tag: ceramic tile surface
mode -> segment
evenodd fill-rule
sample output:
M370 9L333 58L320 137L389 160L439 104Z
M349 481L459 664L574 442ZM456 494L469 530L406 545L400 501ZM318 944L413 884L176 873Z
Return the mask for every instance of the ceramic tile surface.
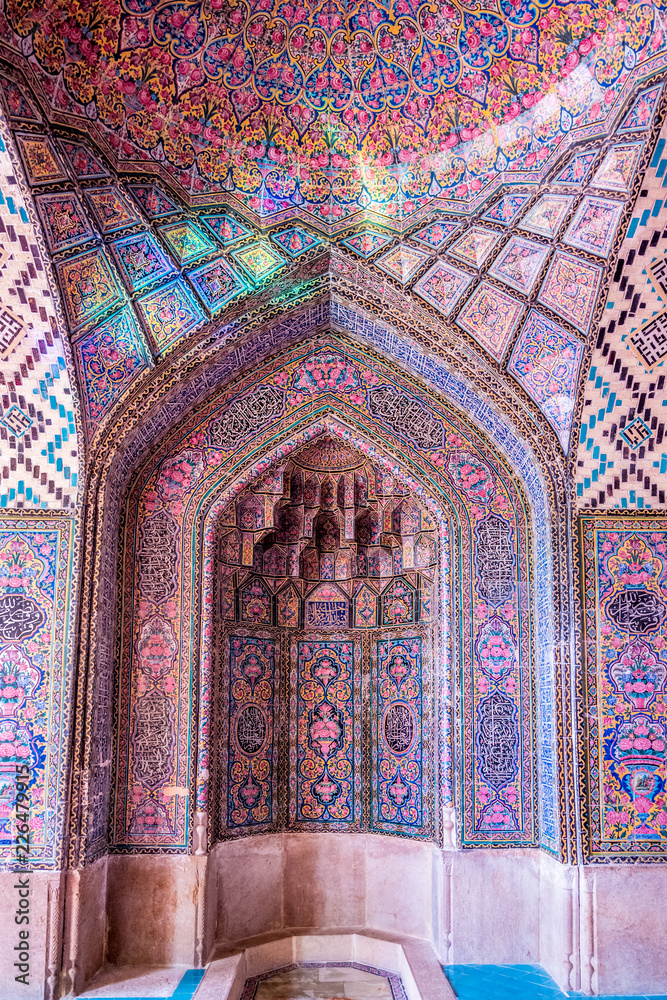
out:
M482 266L499 240L499 235L495 232L479 227L472 227L449 247L448 253L457 258L476 267Z
M450 315L456 305L466 290L474 280L472 276L448 263L439 260L414 286L414 291L446 316Z
M550 238L556 237L565 218L573 204L574 198L567 195L545 195L525 214L520 223L520 228Z
M515 299L486 282L482 282L476 289L457 317L457 323L497 360L501 360L524 311L524 306Z
M539 294L538 302L548 306L569 322L582 334L588 334L602 276L602 268L571 255L559 251L555 254Z
M530 240L519 237L514 235L495 260L490 268L488 273L510 287L529 295L534 287L538 276L549 253L549 248Z

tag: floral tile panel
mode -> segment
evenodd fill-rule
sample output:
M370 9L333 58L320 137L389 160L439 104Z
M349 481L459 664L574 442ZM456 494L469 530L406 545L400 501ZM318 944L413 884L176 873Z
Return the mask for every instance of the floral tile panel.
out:
M457 324L468 333L490 354L498 361L501 360L524 311L524 305L487 282L482 282L476 289L459 314Z
M520 224L520 228L549 238L555 237L560 229L562 224L572 205L574 198L568 195L544 195L527 214Z
M588 334L602 276L601 267L567 253L557 252L539 294L538 301L548 306L565 319L572 323L581 333Z
M546 258L550 251L549 247L521 237L512 237L493 264L488 273L510 287L528 295L532 290Z
M407 246L401 245L385 254L375 261L375 265L403 284L407 283L424 265L429 260L429 255L423 252Z
M609 255L623 208L623 203L590 196L585 198L576 213L564 237L564 242L573 247L587 251L604 258Z
M444 315L449 316L466 290L474 280L472 276L448 263L439 260L415 285L413 290L421 297L432 305Z

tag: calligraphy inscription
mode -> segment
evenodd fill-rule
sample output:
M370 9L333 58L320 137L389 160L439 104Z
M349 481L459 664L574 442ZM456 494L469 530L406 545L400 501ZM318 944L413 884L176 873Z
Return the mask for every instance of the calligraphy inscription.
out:
M321 628L331 628L348 627L348 605L346 601L306 601L306 625Z
M177 543L177 526L165 512L160 512L147 519L141 527L141 539L138 556L141 591L153 601L161 602L174 593L176 585Z
M134 773L138 780L153 790L168 779L172 770L171 753L174 739L172 724L174 709L168 698L160 690L154 689L137 700L134 712L135 720L133 735L134 763Z
M32 599L20 594L10 594L0 598L0 639L4 641L21 641L33 634L43 625L46 619L46 615L36 602Z
M619 593L610 601L607 610L609 616L619 628L635 633L644 633L657 629L661 624L667 614L667 606L654 594L646 590L628 590Z
M484 780L497 789L509 782L515 776L516 766L517 734L514 718L515 711L512 702L499 692L495 692L479 706L479 721L478 742L480 759L479 770Z

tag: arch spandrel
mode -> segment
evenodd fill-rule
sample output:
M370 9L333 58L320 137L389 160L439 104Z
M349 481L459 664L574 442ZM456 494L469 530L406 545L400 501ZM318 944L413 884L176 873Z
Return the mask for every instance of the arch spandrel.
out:
M165 438L159 451L154 453L148 464L140 474L140 478L136 481L136 485L133 489L133 494L136 494L137 489L142 490L141 483L145 486L151 476L156 475L156 464L158 461L158 456L165 454L165 449L172 448L177 452L184 447L185 439L177 444L177 437L180 432L176 429ZM466 438L476 438L476 447L482 447L483 452L486 456L487 461L497 461L497 456L493 456L492 451L489 447L479 443L479 436L468 424L465 432ZM480 484L477 480L473 485L476 489L478 495L477 499L484 504L485 495L485 491L484 482ZM438 465L434 462L431 466L430 481L431 485L442 473ZM405 453L415 454L420 450L413 445L406 447L404 442L400 441L399 450ZM341 399L334 396L328 401L328 405L339 409L341 405ZM224 425L222 428L218 425L215 433L217 441L221 440L220 434L223 439L226 432ZM457 455L461 458L462 448L464 442L462 437L460 441L453 442L457 447ZM247 466L252 460L252 455L247 455L242 465L237 468L237 476L242 467ZM291 352L294 357L303 356L305 352L303 348L298 348ZM254 372L250 380L247 384L251 384L253 378L255 381L261 376L262 370ZM201 421L204 412L208 412L214 404L211 403L207 411L198 410L197 416ZM205 485L201 485L200 489L202 493L202 500L209 488ZM363 355L363 364L368 365L367 355ZM344 419L349 424L350 416L349 412ZM387 372L381 372L386 381L388 377ZM194 465L188 460L188 465L191 471ZM390 378L395 381L397 376L394 372ZM353 405L350 411L354 419L355 417ZM149 505L155 501L152 496L149 500ZM465 468L466 464L464 459L460 464ZM525 501L521 501L521 505L526 508ZM505 465L506 471L504 475L507 476L509 471ZM247 472L242 472L242 481ZM433 400L429 398L429 403L433 406ZM228 413L231 407L228 406L225 412ZM464 478L468 470L466 468L463 474ZM265 372L270 369L267 365L264 370ZM419 461L423 461L423 456L420 455ZM331 344L328 345L329 350L333 349ZM238 381L235 385L235 389L238 389ZM320 405L326 401L322 398ZM192 474L186 470L186 475ZM387 433L386 427L383 433ZM356 413L357 422L359 417ZM422 450L428 452L427 448ZM321 350L320 345L316 346ZM259 472L263 471L260 467ZM237 398L243 399L243 396ZM189 505L192 506L192 500ZM429 442L425 442L427 446ZM231 406L235 405L232 402ZM443 437L443 444L445 443ZM155 492L154 490L149 492Z

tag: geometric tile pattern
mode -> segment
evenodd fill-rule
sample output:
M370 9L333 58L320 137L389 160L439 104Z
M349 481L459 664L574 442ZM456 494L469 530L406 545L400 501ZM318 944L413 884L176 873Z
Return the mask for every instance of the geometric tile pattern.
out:
M457 323L480 343L497 361L501 360L524 311L524 306L515 299L484 281L476 289L458 316Z
M58 193L36 195L35 202L42 223L49 248L53 253L85 243L96 238L82 207L74 192L64 194Z
M447 240L452 235L461 228L461 223L455 221L442 219L434 221L423 228L412 234L411 238L435 250L440 249Z
M403 284L409 281L423 266L429 258L427 254L406 245L402 244L375 261L375 265Z
M202 230L191 222L187 220L162 226L157 229L166 242L170 251L179 265L183 266L200 257L216 250L217 246Z
M549 253L548 247L520 237L513 236L490 267L488 273L505 284L525 294L530 294L533 288L545 260Z
M106 234L139 222L141 218L134 207L117 188L109 186L93 189L87 189L85 194L96 218L101 232Z
M291 257L297 257L308 250L322 243L322 240L315 236L311 233L299 227L294 227L271 236L272 240Z
M130 185L129 188L134 197L141 207L148 219L154 219L164 217L180 211L179 206L156 185Z
M500 238L496 232L478 227L472 227L449 248L448 253L475 267L481 267Z
M256 282L260 281L282 267L285 262L284 258L280 255L269 245L265 243L258 242L238 250L230 251L232 255L251 279Z
M24 167L28 183L32 186L36 186L60 181L64 181L68 179L60 162L52 142L47 137L30 134L23 134L17 133L15 137L17 145Z
M667 125L663 124L642 181L613 274L583 395L582 422L579 435L576 470L576 500L578 508L627 509L641 510L667 506L667 441L664 436L667 423L666 362L653 363L653 346L643 333L653 318L659 318L667 302L667 294L651 272L651 268L662 267L667 249ZM651 437L632 447L621 434L638 416L651 431ZM633 337L649 355L647 364L632 343Z
M653 119L663 87L664 85L660 84L641 93L636 99L632 107L617 129L618 134L637 131L645 131L649 129L652 123Z
M598 154L598 150L593 150L582 153L578 153L571 159L567 165L555 178L555 183L578 187L581 185L590 171L592 165Z
M102 250L97 248L57 264L57 272L61 287L64 305L73 330L88 325L101 313L119 306L122 301L122 293L119 285Z
M37 218L29 215L25 203L21 163L9 153L10 133L0 113L0 242L4 252L0 258L0 412L3 416L16 406L32 423L19 437L5 425L0 426L0 508L59 509L72 506L76 503L79 472L78 412L77 391L66 340L62 340L65 327L47 254Z
M245 283L223 257L208 263L194 271L189 272L187 276L207 308L212 314L217 312L221 309L233 298L245 289Z
M504 225L508 225L514 221L521 209L530 198L530 194L512 194L505 196L482 216L482 220L486 220L496 222Z
M177 279L137 300L137 307L151 341L157 353L161 353L205 322L206 317L196 300L182 279Z
M594 197L586 197L579 207L563 239L566 244L592 253L604 258L609 254L623 207L623 203Z
M540 408L558 435L563 450L567 453L579 371L584 346L572 335L533 309L524 325L509 362L508 369Z
M643 146L642 142L613 145L607 153L601 165L590 182L593 189L615 191L626 194L630 191Z
M367 231L365 232L356 234L341 241L341 245L347 247L360 256L367 258L371 256L384 246L386 246L391 240L391 236L376 232Z
M162 280L175 272L175 267L152 234L143 232L113 242L110 247L119 270L129 292L135 292L149 285Z
M575 326L583 335L588 333L602 275L602 268L572 255L557 251L539 293L538 301L552 309Z
M224 245L230 244L246 236L250 236L250 230L235 219L230 216L222 214L220 215L204 215L200 218Z
M109 172L99 158L95 156L85 144L60 140L60 149L75 178L88 180L101 179L109 176Z

